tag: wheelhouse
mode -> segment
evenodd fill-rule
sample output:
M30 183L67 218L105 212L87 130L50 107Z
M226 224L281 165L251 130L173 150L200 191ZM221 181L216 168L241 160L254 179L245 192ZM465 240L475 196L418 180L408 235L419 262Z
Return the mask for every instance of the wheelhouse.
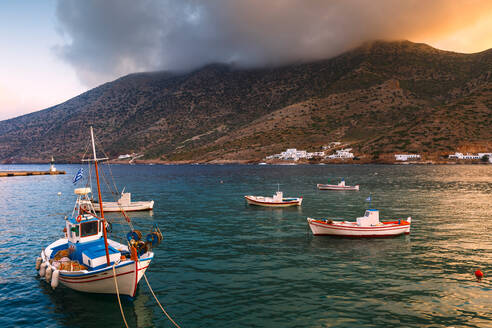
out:
M90 269L88 270L101 268L107 265L103 231L103 221L94 215L94 211L88 211L86 207L81 207L91 203L86 195L90 192L90 188L80 188L75 190L75 194L77 194L78 198L71 217L66 220L67 241L71 259L76 260ZM121 258L121 253L109 244L108 247L109 258L111 263L119 262Z

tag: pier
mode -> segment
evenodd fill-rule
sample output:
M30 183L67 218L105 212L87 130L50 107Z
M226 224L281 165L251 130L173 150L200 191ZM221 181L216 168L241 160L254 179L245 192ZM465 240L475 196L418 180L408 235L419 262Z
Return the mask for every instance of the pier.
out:
M0 171L0 177L24 176L28 176L47 175L53 175L66 174L66 172L64 171Z

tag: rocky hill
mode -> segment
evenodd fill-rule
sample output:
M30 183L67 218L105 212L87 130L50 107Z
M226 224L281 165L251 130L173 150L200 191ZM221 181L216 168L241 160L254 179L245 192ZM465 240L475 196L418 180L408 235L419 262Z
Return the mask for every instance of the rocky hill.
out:
M378 41L369 43L331 59L267 69L241 69L224 65L209 65L195 71L183 74L164 72L132 74L98 87L54 107L0 122L0 162L45 162L53 155L60 161L79 161L87 146L87 128L92 124L108 157L134 152L145 153L145 158L167 161L258 160L266 155L291 147L313 150L331 141L350 143L357 152L375 158L384 153L403 152L439 153L472 147L492 150L492 50L474 54L462 54L438 50L426 45L407 41L389 42Z

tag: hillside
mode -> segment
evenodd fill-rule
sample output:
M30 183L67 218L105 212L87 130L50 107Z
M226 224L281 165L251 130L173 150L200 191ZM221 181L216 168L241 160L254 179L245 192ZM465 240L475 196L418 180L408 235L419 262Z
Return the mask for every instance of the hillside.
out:
M241 69L224 65L209 65L198 70L184 74L161 72L132 74L98 87L56 106L16 118L0 122L0 161L7 162L47 161L53 154L58 161L78 161L86 147L88 126L92 124L108 155L113 157L123 153L142 152L146 159L211 161L215 159L234 160L259 160L265 155L290 147L315 149L331 141L342 141L352 144L356 151L375 157L379 154L403 151L433 153L448 152L467 147L490 148L492 137L492 50L474 54L461 54L437 50L429 46L406 41L390 42L370 42L332 59L268 69Z

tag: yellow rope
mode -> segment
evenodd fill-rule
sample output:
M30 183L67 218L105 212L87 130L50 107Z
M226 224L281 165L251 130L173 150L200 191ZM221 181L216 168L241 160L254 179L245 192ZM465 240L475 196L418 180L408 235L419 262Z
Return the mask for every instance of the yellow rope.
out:
M151 287L149 283L145 274L145 272L143 275L150 290L153 296L163 312L167 317L177 328L181 328L168 314L164 309L154 293L154 292Z
M128 328L128 326L124 313L121 302L119 294L117 279L116 277L115 264L113 264L112 269L113 267L113 272L114 276L115 284L117 295L118 300L121 313L123 320L125 324L126 328ZM137 272L136 274L138 274Z

